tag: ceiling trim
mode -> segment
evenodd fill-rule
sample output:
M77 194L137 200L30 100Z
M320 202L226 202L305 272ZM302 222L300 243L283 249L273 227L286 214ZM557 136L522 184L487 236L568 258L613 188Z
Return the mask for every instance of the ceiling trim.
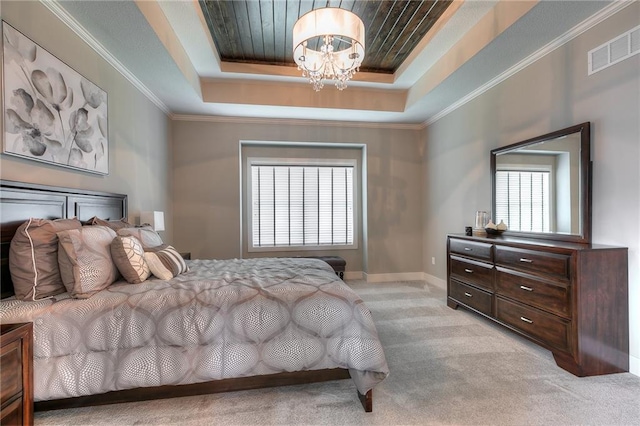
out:
M282 125L291 125L310 126L314 125L323 126L364 128L377 128L403 130L421 130L425 128L424 123L395 123L373 122L360 122L329 120L280 119L247 117L216 116L212 115L195 115L175 114L171 116L171 120L180 121L213 122L218 123L249 124L258 124L265 125L269 124Z
M431 117L422 124L423 128L429 126L445 116L466 104L535 62L602 22L621 10L632 4L633 0L615 1L584 21L530 55L481 86Z
M169 108L131 72L119 61L96 39L78 22L61 7L56 0L40 0L40 3L48 9L59 19L65 24L106 61L112 66L135 87L154 104L168 116L172 116Z

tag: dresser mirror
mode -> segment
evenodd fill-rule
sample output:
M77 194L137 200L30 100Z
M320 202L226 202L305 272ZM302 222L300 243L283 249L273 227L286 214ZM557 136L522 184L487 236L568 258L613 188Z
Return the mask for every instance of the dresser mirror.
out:
M498 225L502 220L508 227L505 235L535 238L544 238L562 241L589 243L591 238L591 199L590 122L581 124L492 150L490 161L491 170L493 221Z

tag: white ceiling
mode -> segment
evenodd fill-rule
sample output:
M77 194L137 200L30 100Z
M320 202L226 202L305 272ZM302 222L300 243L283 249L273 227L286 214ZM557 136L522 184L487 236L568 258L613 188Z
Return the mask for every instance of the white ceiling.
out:
M316 94L295 68L220 63L196 0L84 1L42 2L72 27L86 36L97 50L117 67L153 101L172 117L187 115L323 120L415 124L422 125L440 116L503 78L550 49L586 29L584 21L623 7L618 3L595 1L517 1L513 0L491 1L468 0L454 3L451 16L445 18L436 33L429 33L389 82L380 82L380 75L359 73L346 90L340 92L331 83Z

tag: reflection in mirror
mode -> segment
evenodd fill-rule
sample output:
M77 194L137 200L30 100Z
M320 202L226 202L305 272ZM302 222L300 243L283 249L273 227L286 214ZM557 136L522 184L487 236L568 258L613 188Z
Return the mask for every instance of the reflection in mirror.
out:
M503 220L512 231L540 232L550 232L568 234L581 234L579 195L580 191L580 134L573 134L556 139L542 142L498 155L496 159L496 195L495 216L496 224Z
M493 218L495 223L502 221L508 225L508 233L570 241L588 242L590 237L590 190L589 186L590 162L590 145L589 122L578 125L491 151L491 161L493 205Z

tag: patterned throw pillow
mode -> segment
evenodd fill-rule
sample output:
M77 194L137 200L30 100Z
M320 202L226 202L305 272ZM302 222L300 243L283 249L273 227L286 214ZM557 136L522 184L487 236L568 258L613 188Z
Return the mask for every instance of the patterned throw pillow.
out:
M189 270L183 258L172 246L164 244L158 247L149 249L145 249L144 257L149 266L152 274L157 277L164 280L168 280Z
M66 292L60 273L58 265L58 239L57 232L81 228L81 222L76 219L63 219L53 220L32 218L21 225L17 230L10 244L9 257L9 267L15 294L17 299L28 300L37 300Z
M152 274L144 257L144 250L140 241L136 238L132 236L116 236L111 243L110 249L113 261L124 278L130 283L135 284L143 282Z
M132 236L137 238L141 242L143 247L145 250L149 248L157 247L163 244L162 240L158 233L148 226L141 226L143 227L127 228L118 229L117 234L120 236Z
M97 292L109 286L118 278L118 271L112 260L110 245L116 234L112 229L104 226L86 226L79 229L58 232L59 244L58 257L61 277L64 284L71 296L77 298L88 298Z

